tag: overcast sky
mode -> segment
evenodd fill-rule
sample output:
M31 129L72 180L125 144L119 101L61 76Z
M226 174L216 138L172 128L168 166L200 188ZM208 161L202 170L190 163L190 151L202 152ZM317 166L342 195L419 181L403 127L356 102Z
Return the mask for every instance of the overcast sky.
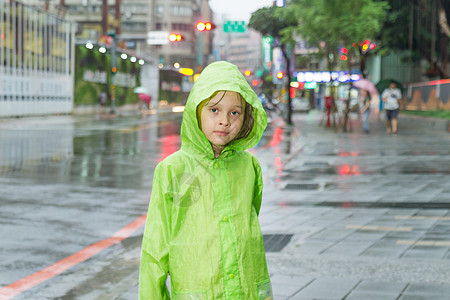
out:
M227 20L234 21L244 21L248 22L252 12L253 12L262 7L270 6L273 4L273 0L210 0L209 2L210 6L214 12L218 16L227 15Z

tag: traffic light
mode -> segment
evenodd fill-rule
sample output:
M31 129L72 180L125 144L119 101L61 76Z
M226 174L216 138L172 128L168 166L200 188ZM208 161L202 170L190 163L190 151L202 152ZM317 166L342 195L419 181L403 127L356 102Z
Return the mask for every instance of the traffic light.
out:
M372 50L376 48L376 46L375 42L372 42L368 40L365 40L363 44L360 46L361 48L362 53L364 54L370 50Z
M244 72L245 77L246 76L250 76L251 75L251 71L248 69L247 68Z
M111 70L111 71L113 74L117 72L117 68L116 67L112 67Z
M347 56L348 52L348 49L346 48L341 48L341 51L342 55L340 57L341 60L345 61L349 58Z
M172 42L179 42L183 40L183 36L180 34L175 33L171 33L169 36L169 41Z
M278 71L276 75L278 79L283 79L284 75L285 74L281 71Z
M206 31L210 31L214 29L215 27L215 25L211 22L203 22L201 21L197 23L196 28L197 30L201 32Z

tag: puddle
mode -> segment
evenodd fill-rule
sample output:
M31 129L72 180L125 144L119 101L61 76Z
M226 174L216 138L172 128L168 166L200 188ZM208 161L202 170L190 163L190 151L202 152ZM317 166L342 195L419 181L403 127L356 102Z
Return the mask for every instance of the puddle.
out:
M319 184L314 183L310 184L305 184L289 183L291 184L287 184L284 188L286 190L315 190L319 189Z
M280 252L290 241L293 235L291 234L264 234L263 237L264 243L264 247L266 252Z

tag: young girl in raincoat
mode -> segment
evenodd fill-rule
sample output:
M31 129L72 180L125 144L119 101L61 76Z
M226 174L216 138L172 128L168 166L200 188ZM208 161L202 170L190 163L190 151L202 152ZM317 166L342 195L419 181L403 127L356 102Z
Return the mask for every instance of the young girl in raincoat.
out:
M258 219L262 198L262 179L260 166L256 158L246 150L255 146L261 137L267 124L267 118L258 98L235 65L223 61L213 63L205 68L196 82L187 100L181 127L181 149L160 162L155 170L147 219L142 246L139 289L140 299L184 299L195 300L218 299L239 299L243 300L260 299L272 299L272 293L265 255L263 240ZM170 297L165 282L170 273Z

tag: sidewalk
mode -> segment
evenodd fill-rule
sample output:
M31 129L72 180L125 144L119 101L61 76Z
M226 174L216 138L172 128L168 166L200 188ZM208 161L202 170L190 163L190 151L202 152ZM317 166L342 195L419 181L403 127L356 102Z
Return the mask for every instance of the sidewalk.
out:
M338 133L317 125L319 115L296 115L295 124L298 131L297 148L302 150L283 157L273 156L272 161L259 157L266 175L264 201L260 219L262 231L265 237L267 256L273 287L275 299L450 299L450 190L448 186L448 176L450 136L445 132L405 124L405 120L400 119L400 133L396 135L385 134L384 122L372 123L371 134L364 135L357 119L353 121L353 133ZM283 248L278 244L288 242Z

